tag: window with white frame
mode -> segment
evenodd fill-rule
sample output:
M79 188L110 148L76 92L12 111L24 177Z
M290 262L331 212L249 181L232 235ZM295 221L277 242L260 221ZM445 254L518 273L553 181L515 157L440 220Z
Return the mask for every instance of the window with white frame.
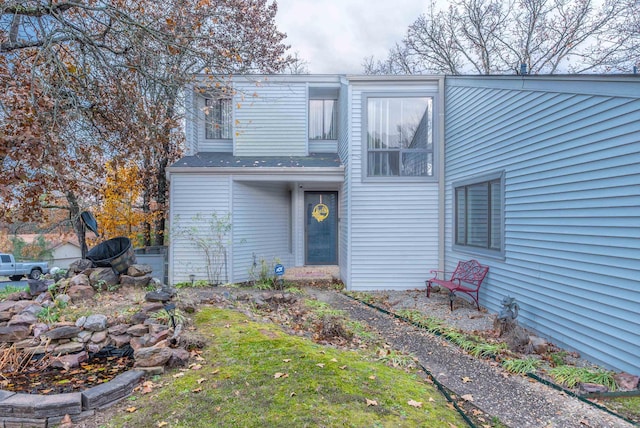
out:
M397 176L412 177L430 177L434 175L433 164L434 159L433 130L433 97L377 97L373 96L366 99L366 123L367 177Z
M233 130L232 125L232 100L229 98L219 98L219 99L205 98L205 139L232 139L232 134Z
M337 139L337 100L333 99L311 99L309 102L309 139L318 140L333 140Z
M504 239L503 234L503 202L504 182L503 173L481 178L476 181L469 181L454 185L454 193L455 245L462 249L471 251L475 250L497 254L502 252Z

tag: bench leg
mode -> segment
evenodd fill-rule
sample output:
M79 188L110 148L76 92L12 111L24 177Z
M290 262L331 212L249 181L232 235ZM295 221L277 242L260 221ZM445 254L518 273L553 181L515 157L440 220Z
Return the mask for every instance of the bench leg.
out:
M456 296L454 291L450 291L449 295L450 305L450 310L453 311L453 302Z
M427 295L428 299L430 297L430 293L432 286L432 285L431 281L427 280L428 281L425 281L427 289Z

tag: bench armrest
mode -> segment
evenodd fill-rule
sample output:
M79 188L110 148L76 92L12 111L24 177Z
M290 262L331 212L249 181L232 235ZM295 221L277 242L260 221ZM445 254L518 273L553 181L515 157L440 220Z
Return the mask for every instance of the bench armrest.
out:
M448 274L446 271L436 270L430 270L430 274L433 274L433 277L430 279L446 279L447 274ZM449 272L449 278L451 275Z

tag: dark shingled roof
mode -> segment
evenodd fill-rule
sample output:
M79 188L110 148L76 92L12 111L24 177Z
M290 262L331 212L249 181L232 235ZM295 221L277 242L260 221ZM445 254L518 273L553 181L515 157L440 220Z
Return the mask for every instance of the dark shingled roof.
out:
M260 168L306 168L338 167L342 166L341 162L337 154L333 153L311 154L308 156L235 156L230 153L208 152L202 152L195 155L185 157L174 163L171 167L217 167Z

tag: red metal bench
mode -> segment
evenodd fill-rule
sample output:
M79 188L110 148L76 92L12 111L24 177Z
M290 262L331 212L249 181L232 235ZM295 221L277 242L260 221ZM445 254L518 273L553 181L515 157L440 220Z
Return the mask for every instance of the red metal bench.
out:
M453 311L453 302L456 292L464 293L470 296L475 302L479 311L478 295L481 284L488 272L489 267L481 265L477 260L470 260L468 261L459 261L455 270L451 275L449 281L443 278L439 280L438 275L446 276L445 271L432 270L429 272L435 276L425 281L427 288L427 297L429 297L432 288L434 284L447 288L450 292L450 307Z

